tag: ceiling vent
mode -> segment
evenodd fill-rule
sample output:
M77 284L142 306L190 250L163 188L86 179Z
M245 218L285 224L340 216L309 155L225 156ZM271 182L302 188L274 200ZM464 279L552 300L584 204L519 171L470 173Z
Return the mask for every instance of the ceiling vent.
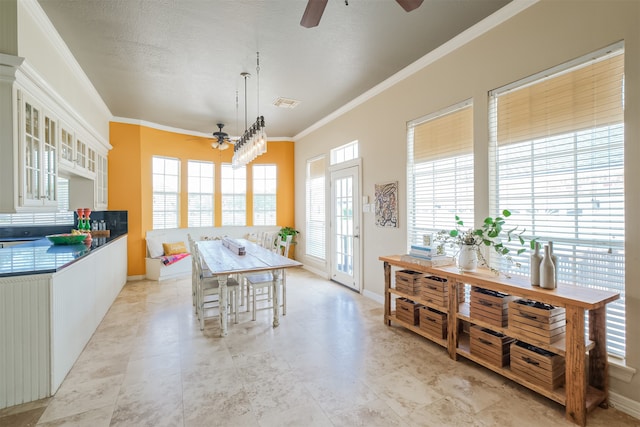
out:
M297 100L280 97L273 102L273 103L276 107L283 108L292 109L296 107L296 106L301 102Z

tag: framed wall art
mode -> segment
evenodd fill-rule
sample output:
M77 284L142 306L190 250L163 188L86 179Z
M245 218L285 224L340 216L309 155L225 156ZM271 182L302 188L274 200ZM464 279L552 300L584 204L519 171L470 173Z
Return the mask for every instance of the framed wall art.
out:
M375 185L375 222L376 226L386 228L398 228L398 181L376 184Z

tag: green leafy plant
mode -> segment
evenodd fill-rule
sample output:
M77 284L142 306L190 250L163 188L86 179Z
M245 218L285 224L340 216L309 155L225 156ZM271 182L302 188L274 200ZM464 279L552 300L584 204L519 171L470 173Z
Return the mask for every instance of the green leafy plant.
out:
M465 229L463 220L456 214L455 221L456 227L452 230L442 230L436 234L436 240L452 247L459 248L463 245L469 245L474 247L480 261L496 274L501 273L489 264L485 258L481 249L483 246L492 248L496 253L517 267L520 267L520 263L514 262L511 254L512 250L504 243L514 242L518 243L522 247L516 250L517 256L525 251L527 244L523 236L526 229L520 231L518 226L511 228L505 228L505 218L511 217L511 212L507 210L502 210L502 216L490 217L485 218L481 227L474 229L473 228ZM533 249L535 246L536 238L533 238L528 245Z
M282 240L286 240L287 236L292 235L292 243L295 243L295 238L300 232L292 227L283 227L279 230L278 234Z

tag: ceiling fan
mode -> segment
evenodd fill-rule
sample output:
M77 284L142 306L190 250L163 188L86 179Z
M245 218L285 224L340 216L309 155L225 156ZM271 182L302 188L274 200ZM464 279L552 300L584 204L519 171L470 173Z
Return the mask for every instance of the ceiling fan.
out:
M217 123L219 130L213 133L214 140L211 145L213 149L225 150L231 145L235 144L234 143L226 132L223 132L224 123Z
M300 23L304 28L311 28L318 25L328 1L329 0L309 0ZM407 13L419 7L423 2L423 0L395 0ZM345 0L345 4L348 4L348 0Z

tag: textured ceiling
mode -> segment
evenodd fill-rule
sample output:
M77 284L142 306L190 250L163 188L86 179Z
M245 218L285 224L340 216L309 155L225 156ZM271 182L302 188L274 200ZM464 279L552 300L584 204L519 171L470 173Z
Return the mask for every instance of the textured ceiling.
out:
M260 114L265 116L269 137L292 137L505 5L509 0L425 0L421 7L408 14L393 0L348 0L330 0L318 27L307 29L299 25L306 4L304 0L38 0L42 7L104 100L114 116L146 121L197 132L212 133L217 122L227 123L226 131L235 136L244 129L244 82L239 73L245 71L253 74L247 82L248 120L251 124L257 115L256 52L260 51ZM301 101L295 109L278 108L271 104L279 96ZM236 103L236 92L239 96L239 107Z

